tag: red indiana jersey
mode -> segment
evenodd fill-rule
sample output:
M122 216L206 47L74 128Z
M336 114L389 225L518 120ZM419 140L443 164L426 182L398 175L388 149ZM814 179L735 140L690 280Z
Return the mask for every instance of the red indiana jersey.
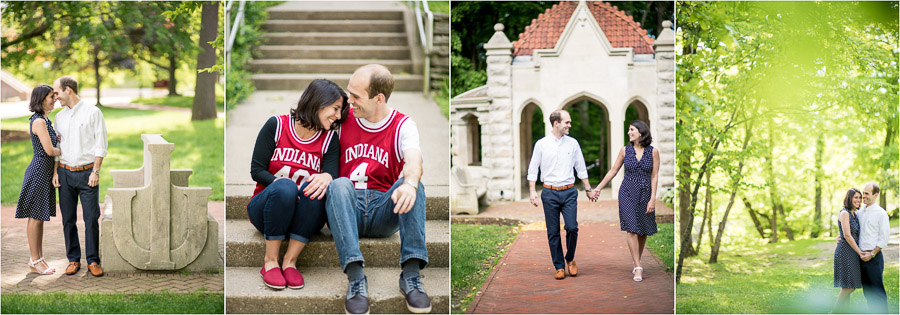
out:
M319 131L311 138L307 140L300 139L295 132L294 122L290 115L277 116L277 126L275 135L276 147L269 162L268 171L278 178L287 177L296 182L299 188L307 177L321 172L322 165L322 159L334 134L334 131ZM254 197L266 187L258 183L253 193Z
M356 189L370 189L387 192L399 178L405 163L400 156L399 139L399 129L409 117L395 110L391 114L386 123L377 129L372 129L362 125L361 119L354 116L352 107L347 119L341 124L340 133L341 160L339 173L341 177L347 177L353 182Z

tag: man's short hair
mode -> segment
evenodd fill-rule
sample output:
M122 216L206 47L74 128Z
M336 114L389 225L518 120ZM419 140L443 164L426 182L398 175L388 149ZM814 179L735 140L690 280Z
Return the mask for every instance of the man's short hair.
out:
M60 86L63 91L65 91L65 88L68 87L72 89L73 93L77 95L78 93L78 82L73 77L69 76L63 76L58 79L60 83Z
M360 68L369 71L370 78L369 79L369 85L367 91L369 98L371 99L378 95L379 93L385 95L385 101L387 101L391 95L395 83L394 78L389 70L385 66L377 64L370 64Z
M554 126L555 121L556 122L560 122L561 120L561 113L565 111L566 110L558 109L560 110L556 110L551 113L549 119L551 126Z
M880 192L880 188L878 184L874 182L871 182L866 185L872 187L872 194L879 194Z

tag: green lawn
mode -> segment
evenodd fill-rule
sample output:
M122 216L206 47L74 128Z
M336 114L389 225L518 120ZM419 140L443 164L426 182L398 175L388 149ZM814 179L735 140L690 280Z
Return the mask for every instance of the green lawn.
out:
M193 96L169 96L146 98L139 98L131 101L135 103L151 105L158 105L175 107L186 108L192 108L193 102ZM224 111L224 95L216 95L217 111Z
M663 223L658 225L658 232L652 236L648 237L646 245L647 249L654 253L667 267L666 272L673 272L674 268L674 223Z
M76 314L182 314L188 313L197 314L224 314L224 294L193 293L189 294L160 293L152 294L111 294L89 293L48 293L44 294L2 294L2 314L19 314L23 313L42 314L57 314L61 313Z
M452 313L464 313L487 278L519 232L519 226L483 225L451 224L451 241L453 245L451 253L451 303Z
M161 134L166 140L175 144L175 149L172 154L171 169L189 168L194 170L189 182L192 187L212 187L211 200L224 200L224 118L194 122L190 121L190 113L111 108L106 106L102 110L106 121L108 136L108 155L104 160L100 180L100 203L104 200L107 188L111 186L112 180L108 170L115 169L137 169L143 164L143 144L140 138L141 133L150 133ZM12 205L17 202L25 170L32 157L32 146L29 140L1 144L0 155L3 162L0 177L2 181L2 205ZM4 129L28 131L28 117L19 117L0 121Z
M829 313L840 290L833 287L833 258L834 240L819 239L767 244L741 248L732 247L723 248L717 264L707 264L709 252L707 246L699 257L686 258L681 283L677 285L677 313L759 313ZM888 261L886 265L884 276L890 313L898 314L898 261ZM856 312L867 312L867 307L861 290L857 290L851 296L848 307Z

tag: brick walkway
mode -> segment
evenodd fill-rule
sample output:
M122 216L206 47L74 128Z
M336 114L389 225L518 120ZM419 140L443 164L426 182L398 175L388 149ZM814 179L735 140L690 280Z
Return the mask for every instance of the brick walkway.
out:
M44 240L43 251L51 266L58 270L54 275L39 275L28 272L27 264L29 257L26 233L26 219L15 219L15 206L0 207L2 218L2 240L2 285L0 289L4 293L87 292L118 293L146 293L167 291L174 293L203 292L224 293L224 274L220 273L213 274L199 273L190 274L174 273L139 273L135 274L115 273L108 273L101 277L94 277L88 274L84 258L84 229L80 206L78 212L78 228L82 251L82 269L74 276L67 276L63 273L67 263L63 238L61 217L57 209L57 216L44 224ZM224 202L209 202L209 212L219 223L219 259L222 267L224 254Z
M468 313L649 313L674 314L674 281L672 275L665 271L665 266L647 250L642 259L645 270L643 282L633 282L631 272L631 261L624 235L617 222L579 222L579 239L575 259L579 268L579 276L558 280L554 280L555 271L551 261L545 229L540 221L527 226L518 236L499 263L499 267L489 277L479 295L468 308ZM564 229L561 236L564 245L565 235Z

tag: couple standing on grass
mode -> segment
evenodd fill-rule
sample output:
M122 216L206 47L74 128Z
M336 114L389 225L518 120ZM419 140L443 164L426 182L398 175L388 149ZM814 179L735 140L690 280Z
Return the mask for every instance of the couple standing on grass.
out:
M73 77L63 76L56 80L53 87L45 84L39 85L32 90L29 108L34 113L30 118L29 127L33 150L33 158L26 170L16 209L15 218L28 218L27 235L30 254L28 265L31 272L46 275L54 274L56 269L50 266L44 258L42 250L43 234L43 222L56 215L56 194L55 187L59 189L59 207L62 215L66 252L69 263L64 273L74 276L80 269L81 251L76 223L78 198L81 199L85 229L85 244L87 255L88 270L94 276L103 276L99 255L99 176L102 162L107 153L107 133L104 118L99 108L85 104L78 95L78 83ZM57 132L48 117L57 101L64 107L56 116Z
M886 247L890 236L889 217L885 210L877 203L880 191L879 185L873 182L867 184L862 192L855 188L851 188L847 193L843 203L844 208L840 211L838 221L839 233L837 246L834 253L834 287L842 288L832 311L841 311L848 300L850 295L855 289L863 288L863 292L871 312L876 313L887 313L888 309L886 292L883 284L884 256L882 252Z
M647 237L657 232L655 216L657 177L659 166L659 152L651 146L652 139L648 125L637 119L630 124L628 134L630 143L621 149L613 166L595 189L591 189L582 151L577 141L568 135L572 120L566 110L556 110L548 117L552 127L551 134L536 142L527 173L530 189L530 201L536 208L540 197L543 207L552 261L556 270L555 277L559 281L565 278L567 267L569 276L577 276L578 270L574 258L578 235L577 212L577 190L574 186L575 174L582 181L588 198L595 202L602 188L612 180L624 165L625 173L618 197L620 224L621 230L626 232L628 245L633 264L633 281L639 282L643 280L643 269L641 260ZM560 237L559 218L561 214L565 223L567 252L563 255ZM535 188L539 170L544 188L539 196Z
M296 108L291 110L290 114L270 117L260 131L252 154L251 177L258 183L247 207L250 222L265 236L266 252L260 274L266 286L276 289L304 287L303 277L296 267L299 254L310 240L327 222L332 234L342 268L349 282L345 303L345 312L353 314L369 313L368 289L359 237L389 237L399 230L401 242L399 287L411 312L426 313L431 311L431 303L421 279L420 270L429 263L425 240L426 197L422 183L422 156L416 124L407 116L387 106L394 86L394 79L389 70L382 65L370 64L357 69L351 77L345 93L336 83L323 79L313 81L304 90ZM289 238L287 250L279 265L281 243Z

